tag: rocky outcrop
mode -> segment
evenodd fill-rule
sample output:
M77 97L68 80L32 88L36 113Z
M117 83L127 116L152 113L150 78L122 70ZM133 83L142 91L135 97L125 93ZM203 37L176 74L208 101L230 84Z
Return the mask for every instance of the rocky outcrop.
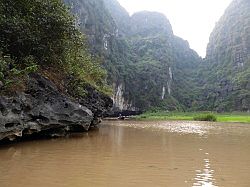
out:
M64 136L67 132L80 131L88 131L90 127L96 125L100 122L99 120L107 110L109 110L112 105L111 99L106 96L99 93L92 88L89 87L87 97L79 102L61 93L51 81L40 75L36 74L32 74L28 77L26 92L20 92L10 96L0 96L0 140L6 139L13 140L36 134L46 136Z
M113 107L113 111L117 111L118 113L124 111L131 111L131 113L135 112L136 111L140 111L140 109L135 107L133 103L127 99L124 98L125 94L124 94L126 89L123 83L121 83L115 84L114 82L113 87L113 94L112 99L114 104Z
M231 4L227 9L224 14L216 25L212 33L211 34L209 43L207 47L207 54L206 58L208 63L225 63L225 60L228 64L232 63L232 67L236 70L240 68L244 67L244 65L250 57L250 24L250 0L234 0Z
M116 35L117 28L115 23L110 14L106 11L105 6L102 0L64 0L65 4L68 5L72 12L75 16L77 20L77 24L81 30L87 37L91 52L96 55L108 55L110 48L111 40L113 40Z
M124 36L130 33L130 16L128 12L123 8L117 0L106 0L102 1L104 2L106 8L111 15L115 22L117 26L117 32L119 36Z
M142 37L146 37L150 36L152 37L156 37L160 34L164 34L166 36L164 37L169 37L173 36L172 26L171 25L169 21L164 14L156 12L146 11L141 11L143 12L138 12L132 15L131 18L131 31L132 35L136 35Z
M113 107L113 103L112 99L108 96L104 94L99 92L95 89L92 87L88 85L86 85L85 88L86 93L85 97L78 100L79 104L86 107L92 111L93 115L93 119L91 123L91 127L94 127L98 125L101 121L101 119L109 114L112 107Z

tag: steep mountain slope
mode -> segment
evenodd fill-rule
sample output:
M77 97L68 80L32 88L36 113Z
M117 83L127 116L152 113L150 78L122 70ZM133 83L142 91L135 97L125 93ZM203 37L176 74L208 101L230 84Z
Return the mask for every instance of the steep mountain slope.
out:
M120 35L129 34L130 30L130 17L127 11L120 5L118 1L114 0L105 0L104 3L106 8L111 15L117 25L118 29L119 36Z
M116 35L116 25L109 13L105 10L104 5L101 0L74 0L76 1L70 0L64 0L65 3L70 7L75 16L76 14L77 24L80 28L88 37L91 49L93 50L93 53L99 53L103 50L104 51L107 46L105 44L107 39L111 37Z
M98 53L104 57L105 62L104 66L107 70L109 75L109 83L113 86L114 92L113 98L116 110L145 110L155 106L169 110L180 110L190 108L195 98L195 94L196 87L192 78L194 73L194 69L201 60L198 55L194 51L190 49L187 42L173 35L171 24L164 15L159 13L146 11L137 13L130 17L123 7L122 8L116 0L104 0L86 1L77 0L79 1L66 0L67 3L71 5L72 10L79 18L82 31L92 38L92 34L99 39L94 42L90 42L90 45L94 47L98 41L97 45L102 46L98 49ZM86 25L81 22L91 22L99 26L93 26L93 30L90 34ZM106 24L101 21L104 16L107 23L111 23L109 29L101 29ZM91 7L87 6L92 3ZM103 7L97 9L95 7Z
M126 83L126 74L129 72L127 67L132 61L132 54L126 40L121 37L123 32L119 29L117 24L107 9L103 1L104 0L63 0L70 8L72 13L76 16L78 21L77 23L83 33L87 36L91 50L92 54L100 57L103 62L104 60L103 67L107 70L108 74L108 82L114 90L114 95L113 97L115 108L123 109L127 109L129 107L123 96L123 87Z
M245 111L250 110L250 0L234 0L225 12L225 13L216 25L216 26L210 37L210 40L207 49L207 55L200 74L204 78L200 82L204 87L203 98L205 101L202 109L206 109L222 111L230 111L234 110L241 111Z
M134 93L141 96L135 101L139 105L148 108L151 106L171 110L180 110L191 107L192 101L194 98L191 93L194 92L193 84L190 79L194 73L193 69L200 61L200 59L194 51L190 49L187 42L173 35L171 24L163 14L152 12L145 11L134 14L131 18L131 32L128 38L130 45L137 55L136 64L138 71L138 80L140 80L137 87L138 91ZM185 83L189 82L188 87L192 89L190 92Z

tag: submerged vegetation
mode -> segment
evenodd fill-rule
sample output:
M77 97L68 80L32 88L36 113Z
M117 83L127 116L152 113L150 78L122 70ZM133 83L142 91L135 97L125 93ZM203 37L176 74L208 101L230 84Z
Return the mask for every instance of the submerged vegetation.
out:
M136 119L141 120L189 120L208 121L227 122L233 122L250 123L250 117L249 113L221 113L201 112L171 112L161 111L157 111L155 112L147 112L141 115L136 117Z
M38 72L42 74L46 71L55 70L65 79L69 80L69 88L72 94L80 95L84 95L84 85L89 84L94 87L103 92L109 92L106 82L106 72L101 66L99 60L90 55L85 39L84 35L77 29L75 20L61 0L52 0L48 1L38 0L31 1L27 0L17 1L1 0L0 5L0 78L2 90L12 88L16 89L16 82L19 81L19 85L24 81L26 76L32 72Z

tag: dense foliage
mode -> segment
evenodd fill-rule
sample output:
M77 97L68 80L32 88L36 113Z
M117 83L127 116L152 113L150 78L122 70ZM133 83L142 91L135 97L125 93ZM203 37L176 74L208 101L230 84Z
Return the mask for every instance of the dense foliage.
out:
M84 92L83 87L82 86L87 83L103 91L106 91L105 79L106 75L104 70L100 66L96 59L89 54L84 37L76 27L75 20L70 14L67 7L59 0L14 0L1 0L0 5L0 78L1 82L6 86L20 75L22 77L31 72L38 71L42 73L44 69L55 69L59 74L63 74L70 79L71 90L80 94Z

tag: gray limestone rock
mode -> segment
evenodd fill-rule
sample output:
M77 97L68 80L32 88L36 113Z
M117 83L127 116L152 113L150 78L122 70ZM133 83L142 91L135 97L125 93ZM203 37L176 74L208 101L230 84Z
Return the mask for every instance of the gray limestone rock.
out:
M88 131L91 125L101 122L96 117L102 117L101 113L108 109L111 104L105 104L110 100L102 101L105 105L101 108L97 116L96 111L92 111L78 102L59 92L55 85L45 78L37 74L31 74L28 80L26 92L17 93L10 97L4 96L0 96L0 140L7 139L14 140L18 137L22 137L33 134L36 134L48 136L64 136L67 132L78 131ZM96 103L92 102L89 106L99 103L102 98L96 98Z

